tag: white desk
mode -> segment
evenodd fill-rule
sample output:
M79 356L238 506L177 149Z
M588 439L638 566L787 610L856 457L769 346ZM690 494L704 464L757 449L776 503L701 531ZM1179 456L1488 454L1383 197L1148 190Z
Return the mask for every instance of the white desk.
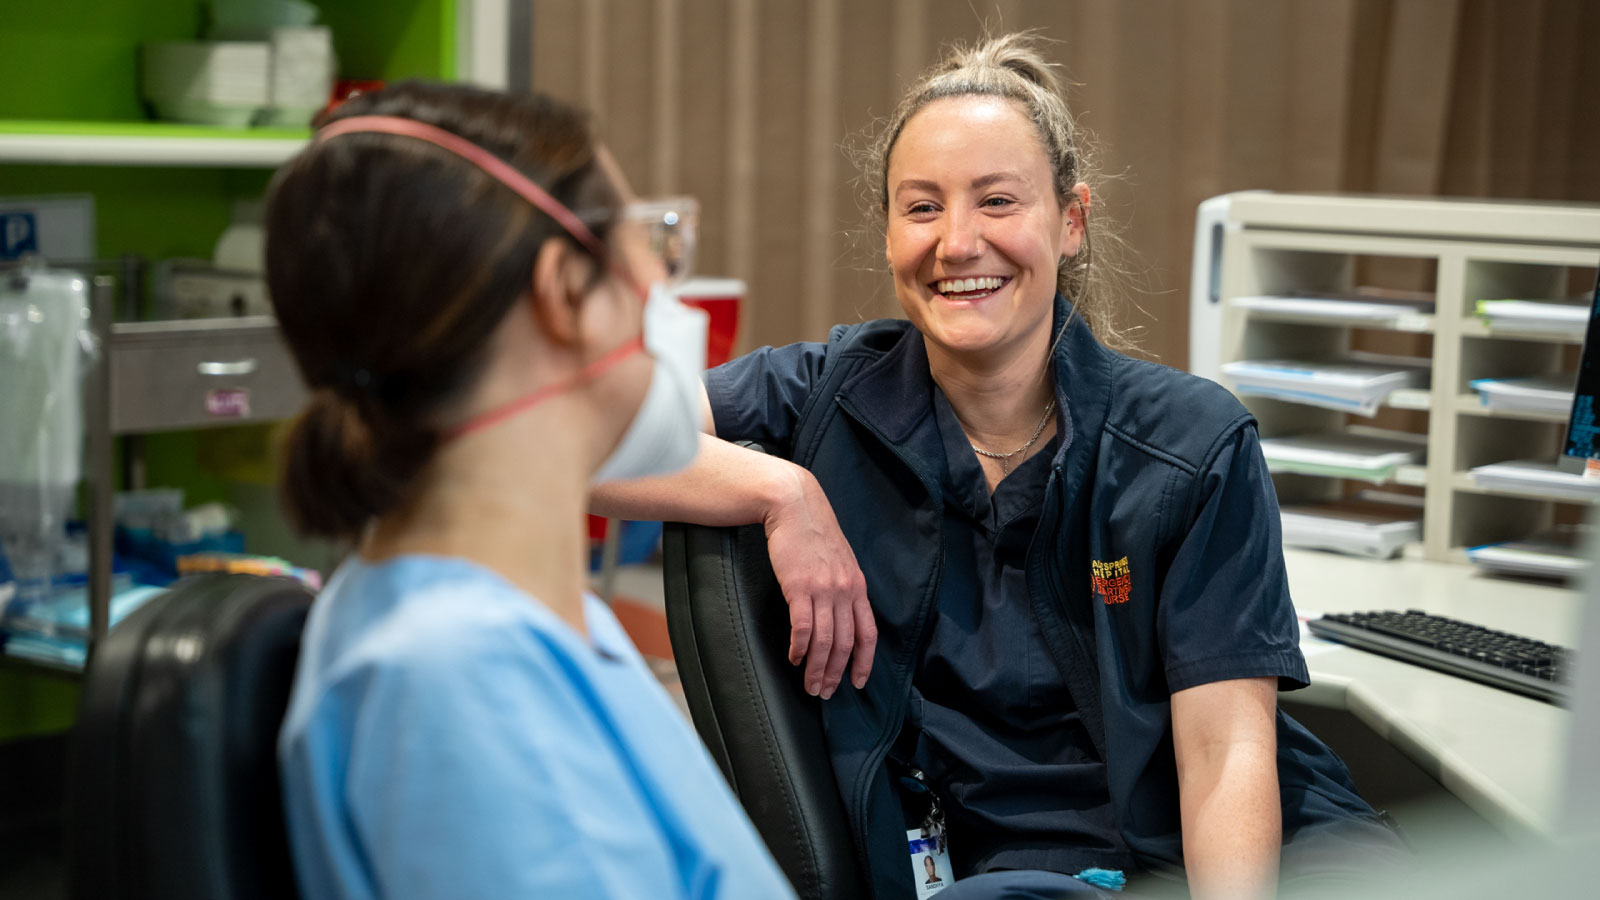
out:
M1348 710L1483 817L1513 837L1537 839L1555 834L1560 807L1569 714L1554 705L1313 637L1302 630L1302 644L1312 679L1311 687L1286 696L1303 703ZM1374 561L1309 551L1284 551L1293 599L1302 619L1322 613L1413 608L1572 647L1578 633L1581 595L1573 590L1481 576L1468 566L1413 560Z

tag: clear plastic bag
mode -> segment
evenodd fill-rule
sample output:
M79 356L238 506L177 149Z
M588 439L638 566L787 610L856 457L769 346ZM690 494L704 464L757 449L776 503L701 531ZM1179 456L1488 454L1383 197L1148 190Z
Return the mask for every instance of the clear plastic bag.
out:
M83 376L98 355L90 320L90 280L82 274L34 266L0 273L0 543L16 583L15 601L47 599L82 466L83 420Z

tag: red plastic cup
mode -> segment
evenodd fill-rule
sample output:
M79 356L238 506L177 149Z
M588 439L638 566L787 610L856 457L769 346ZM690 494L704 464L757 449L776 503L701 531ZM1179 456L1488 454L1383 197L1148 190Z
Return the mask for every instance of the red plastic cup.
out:
M727 278L697 278L689 279L674 288L674 292L685 305L704 310L709 316L706 361L708 367L716 366L731 360L736 339L741 305L746 293L746 285L742 280Z

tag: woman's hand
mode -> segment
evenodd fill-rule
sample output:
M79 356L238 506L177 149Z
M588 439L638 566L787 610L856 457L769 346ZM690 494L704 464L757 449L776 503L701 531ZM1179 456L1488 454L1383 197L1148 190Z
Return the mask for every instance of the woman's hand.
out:
M804 681L807 692L827 700L834 694L853 652L852 682L858 689L865 684L872 665L877 637L876 624L867 598L864 576L823 491L809 471L790 465L793 482L763 517L771 563L789 607L792 628L788 659L794 665L806 662Z
M796 665L806 661L805 687L813 696L832 697L854 653L853 684L864 686L874 658L877 630L866 596L864 577L823 490L809 471L786 460L732 444L708 434L702 436L700 454L688 468L672 475L598 485L591 494L591 511L605 516L643 520L682 521L717 527L744 525L760 521L764 525L772 567L789 606L792 629L788 658Z

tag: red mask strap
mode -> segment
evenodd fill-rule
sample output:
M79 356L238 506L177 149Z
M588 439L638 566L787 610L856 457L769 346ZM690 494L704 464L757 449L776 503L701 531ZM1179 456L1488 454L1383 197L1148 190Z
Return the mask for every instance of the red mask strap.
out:
M597 378L632 355L643 352L645 348L642 336L626 343L585 367L573 377L541 388L525 396L488 411L457 426L445 434L444 441L449 442L465 435L497 424L559 394L572 389L580 384Z

